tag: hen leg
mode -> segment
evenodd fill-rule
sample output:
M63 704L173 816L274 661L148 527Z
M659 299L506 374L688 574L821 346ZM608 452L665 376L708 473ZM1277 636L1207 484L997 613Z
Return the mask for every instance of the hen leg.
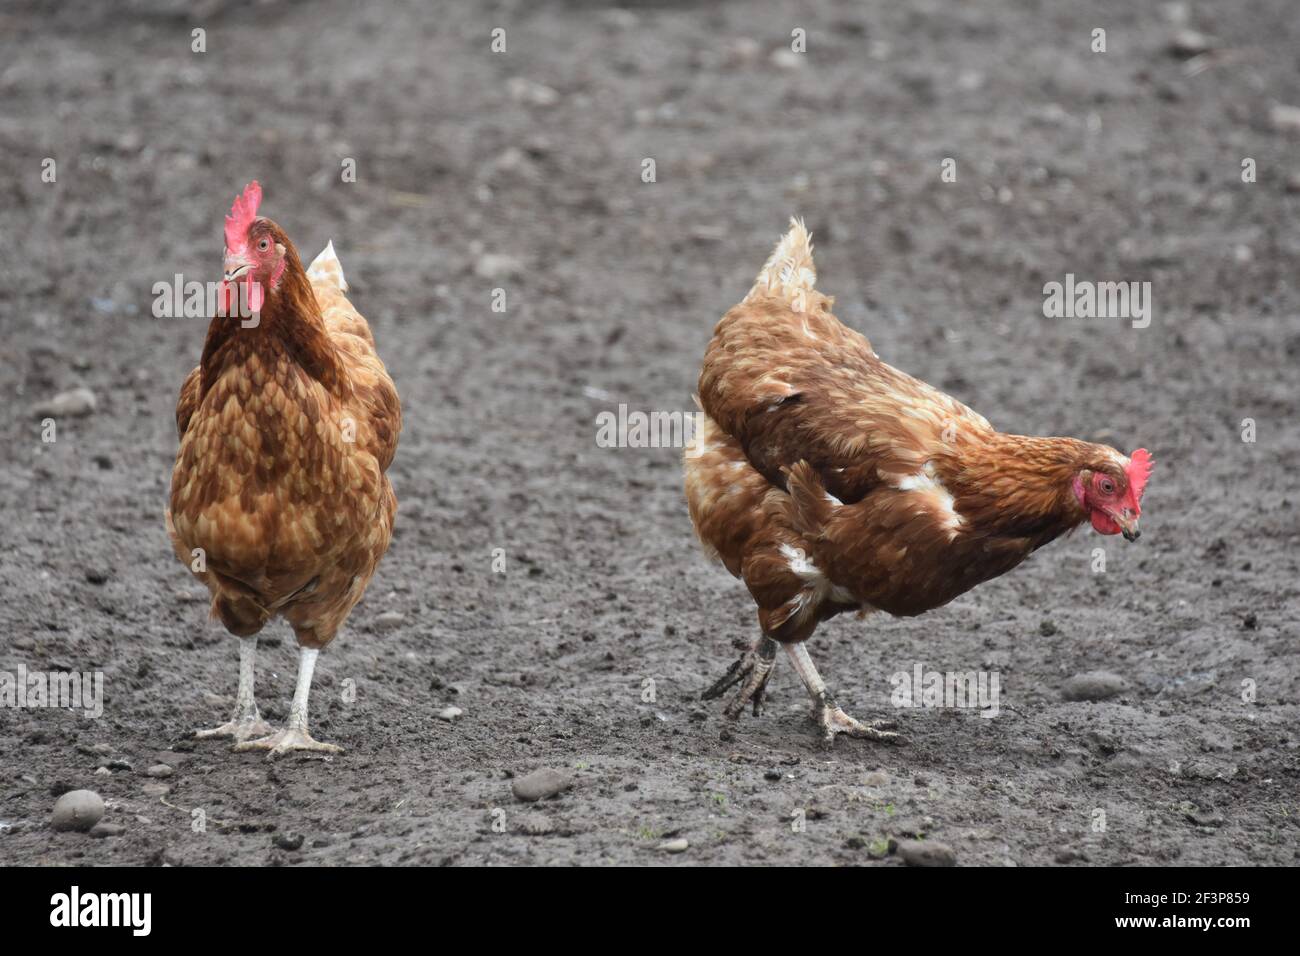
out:
M806 686L814 703L814 718L822 729L823 741L827 746L832 743L836 734L842 733L886 743L901 744L907 742L902 735L889 730L897 725L889 720L865 724L846 714L830 695L803 642L784 645L796 671Z
M316 662L319 652L318 648L301 647L297 684L286 727L265 737L239 742L234 747L235 751L267 750L272 757L294 750L303 750L330 753L341 753L343 748L336 745L316 741L308 733L307 719L309 695Z
M774 669L777 644L773 639L761 633L758 638L721 678L705 691L701 698L705 700L716 699L737 683L742 684L739 692L725 707L724 712L727 717L737 719L748 703L752 702L752 711L755 717L760 715L768 681Z
M272 727L262 719L255 701L254 689L255 683L255 663L258 640L256 636L240 637L240 657L239 680L235 710L231 720L215 728L196 731L195 736L199 738L232 737L241 742L257 735L271 733Z

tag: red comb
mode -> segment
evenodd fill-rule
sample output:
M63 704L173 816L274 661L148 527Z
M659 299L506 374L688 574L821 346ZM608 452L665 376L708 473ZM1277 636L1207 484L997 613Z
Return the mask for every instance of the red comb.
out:
M1130 463L1127 473L1132 494L1135 501L1140 501L1143 492L1153 467L1153 460L1146 449L1137 449L1130 455Z
M234 251L242 248L246 241L247 230L256 217L262 197L261 187L256 180L247 185L242 195L236 198L225 220L225 242L227 249Z

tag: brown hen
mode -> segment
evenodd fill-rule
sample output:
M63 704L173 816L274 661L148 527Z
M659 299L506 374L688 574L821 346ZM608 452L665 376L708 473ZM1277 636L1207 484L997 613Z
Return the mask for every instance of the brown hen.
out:
M1127 457L1112 448L1068 438L1035 438L1001 433L964 404L881 361L865 337L840 323L830 311L833 300L817 291L809 234L794 220L747 296L719 321L706 353L699 383L701 428L685 456L685 491L694 528L707 549L745 583L758 608L761 635L724 677L705 692L706 699L742 684L725 712L734 719L750 701L756 714L782 644L814 701L816 718L827 742L840 732L893 743L901 740L887 722L864 724L842 712L828 692L804 645L819 623L848 610L910 616L941 606L978 584L1011 570L1033 551L1089 519L1097 531L1137 540L1141 496L1152 464L1145 449Z
M197 736L234 736L237 749L340 751L338 746L314 741L308 732L308 701L317 655L334 637L365 590L390 542L397 502L385 472L393 460L401 424L400 403L366 322L344 295L347 285L331 242L306 271L295 248L278 224L257 215L262 190L253 182L236 201L225 223L224 305L237 314L218 315L211 321L201 361L183 384L175 415L180 439L166 521L176 555L210 591L212 613L240 642L240 676L235 712L229 722ZM254 697L254 667L258 632L276 615L286 618L301 648L298 681L286 727L275 732L261 719Z

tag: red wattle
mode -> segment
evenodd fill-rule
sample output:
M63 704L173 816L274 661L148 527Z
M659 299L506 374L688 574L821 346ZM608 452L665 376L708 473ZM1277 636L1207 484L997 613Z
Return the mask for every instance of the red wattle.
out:
M248 304L249 308L252 313L260 313L264 301L264 292L260 282L255 281L250 274L248 281Z
M1091 522L1093 529L1102 534L1109 535L1117 534L1121 532L1120 526L1107 515L1098 509L1091 512Z

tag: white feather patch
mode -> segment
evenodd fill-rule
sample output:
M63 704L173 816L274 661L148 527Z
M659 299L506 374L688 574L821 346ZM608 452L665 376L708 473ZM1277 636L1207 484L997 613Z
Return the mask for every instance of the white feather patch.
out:
M809 609L813 609L828 598L842 604L855 604L855 599L850 592L830 581L802 550L783 543L780 549L782 556L786 558L789 570L813 588L813 601ZM804 611L804 599L801 595L799 613Z
M310 281L336 285L342 291L348 291L348 285L339 260L331 239L325 247L312 262L307 271L307 275Z
M953 537L965 523L965 519L956 511L953 496L939 480L931 462L926 462L921 472L899 478L895 486L901 491L913 491L925 496L932 512L938 517L941 527Z

